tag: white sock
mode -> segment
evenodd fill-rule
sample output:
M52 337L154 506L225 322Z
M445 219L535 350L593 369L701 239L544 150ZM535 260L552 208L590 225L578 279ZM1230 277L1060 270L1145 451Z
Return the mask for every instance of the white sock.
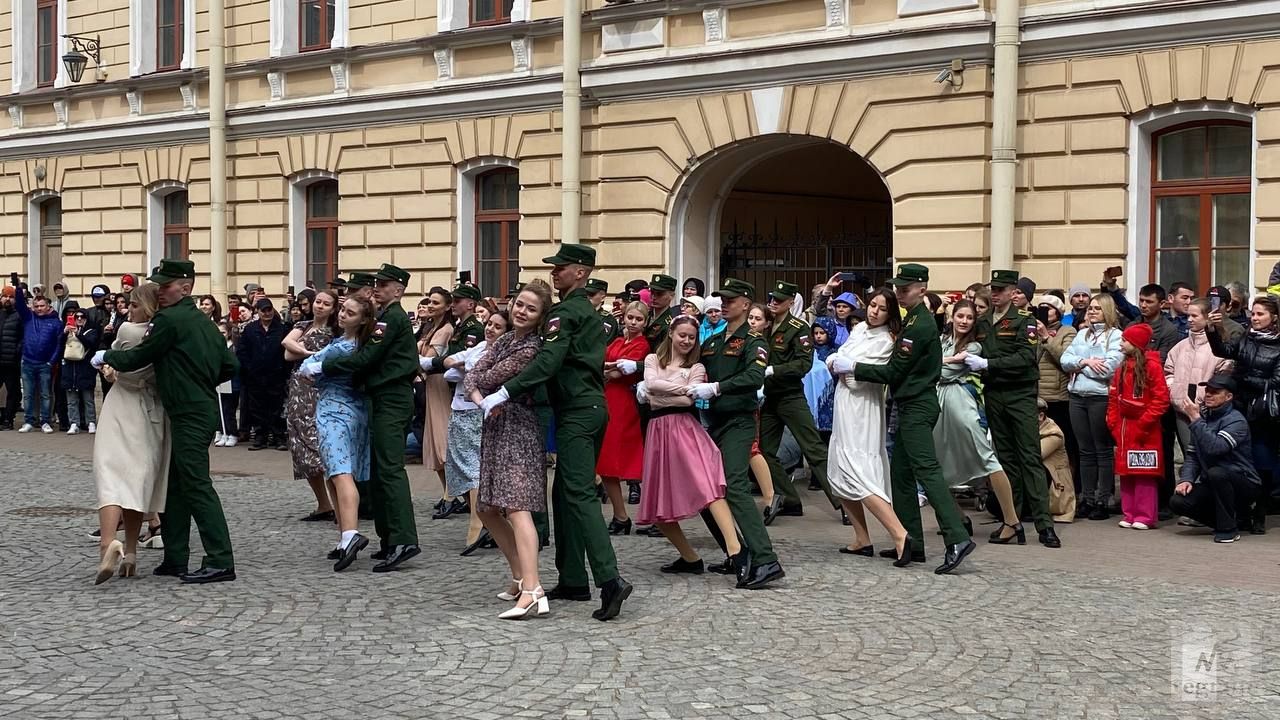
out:
M344 549L349 546L357 532L358 531L353 530L351 531L342 531L341 538L339 545L339 549Z

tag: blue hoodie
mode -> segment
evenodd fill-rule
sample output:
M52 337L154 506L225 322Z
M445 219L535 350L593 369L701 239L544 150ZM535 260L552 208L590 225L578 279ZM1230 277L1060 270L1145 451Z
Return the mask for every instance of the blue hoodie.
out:
M22 355L23 362L35 364L53 364L59 356L63 342L63 322L57 313L51 312L44 316L37 315L28 307L25 293L19 290L15 295L15 305L24 329Z

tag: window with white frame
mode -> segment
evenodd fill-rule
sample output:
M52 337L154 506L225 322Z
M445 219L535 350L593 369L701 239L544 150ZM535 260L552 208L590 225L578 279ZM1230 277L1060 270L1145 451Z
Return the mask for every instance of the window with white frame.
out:
M438 26L440 31L453 31L478 26L498 24L510 22L515 23L528 21L530 13L531 0L437 0Z
M519 277L519 221L519 169L516 161L506 158L490 156L470 160L457 167L456 215L458 219L457 264L459 270L470 270L484 292L494 296L505 294Z
M349 23L349 0L269 0L270 32L269 54L273 57L285 56L310 51L346 47Z
M193 68L196 46L195 0L130 0L130 76L137 76L158 72Z
M331 173L317 170L307 170L293 177L290 189L289 255L289 284L301 287L312 281L317 288L326 286L337 276L339 243L339 191L337 177Z
M188 259L190 251L189 198L186 185L175 181L161 181L150 186L148 196L148 241L147 246L148 266L156 266L162 258Z
M67 26L67 0L11 0L12 40L12 92L17 93L40 88L65 86L70 81L60 58L68 49L64 36Z

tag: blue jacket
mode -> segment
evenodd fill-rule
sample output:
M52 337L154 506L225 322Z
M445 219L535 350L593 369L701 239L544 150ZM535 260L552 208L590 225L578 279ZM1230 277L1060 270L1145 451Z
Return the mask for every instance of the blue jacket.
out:
M15 306L23 325L23 339L22 360L27 363L52 365L59 357L63 343L63 322L57 314L52 312L44 316L38 316L28 306L24 293L20 291L15 294Z
M1121 330L1115 329L1099 333L1090 328L1081 328L1061 357L1059 363L1062 370L1070 375L1068 382L1068 392L1078 396L1096 396L1107 397L1111 380L1116 370L1123 361L1123 353L1121 349ZM1081 364L1083 360L1094 357L1104 359L1107 369L1104 373L1097 373Z
M722 317L718 324L712 325L706 317L704 316L700 324L699 331L699 342L700 346L710 337L724 330L727 325L727 321Z
M1187 447L1181 471L1180 480L1194 484L1202 481L1204 470L1209 467L1221 467L1232 476L1245 478L1254 485L1261 485L1261 480L1253 464L1249 424L1241 413L1230 404L1217 409L1202 409L1201 418L1190 424L1191 441Z

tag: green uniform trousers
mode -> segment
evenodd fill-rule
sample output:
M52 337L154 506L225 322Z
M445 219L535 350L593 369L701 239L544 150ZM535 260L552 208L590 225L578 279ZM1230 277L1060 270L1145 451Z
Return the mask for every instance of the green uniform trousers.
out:
M205 555L200 566L222 569L234 569L234 562L229 532L224 513L210 476L209 447L211 439L217 428L217 421L199 417L171 416L171 453L164 518L164 566L176 568L187 567L190 553L190 527L193 519L199 532Z
M726 482L725 499L741 534L744 545L750 550L753 565L766 564L777 560L770 538L764 525L762 515L751 496L749 470L750 449L756 434L754 418L750 413L722 414L712 412L709 433L716 445L720 448Z
M369 395L370 478L366 486L371 494L375 530L384 548L406 544L418 544L418 539L408 478L404 462L406 428L413 414L413 389L407 385L392 385L378 388Z
M589 585L584 554L591 567L591 573L597 588L618 577L616 558L599 505L595 489L595 465L604 436L608 413L601 405L558 412L555 417L557 464L552 490L552 505L555 540L555 562L561 584L572 587L585 587Z
M962 515L944 479L936 454L932 430L941 413L935 396L912 400L898 404L898 424L891 461L891 484L894 511L902 525L923 551L923 535L920 508L916 498L917 485L922 487L933 509L947 545L961 543L969 537L963 525Z
M1020 510L1024 507L1024 497L1033 516L1037 531L1052 528L1053 521L1049 513L1047 479L1040 455L1039 431L1036 384L1031 384L1024 387L1004 388L985 387L987 415L991 435L998 460L1008 476L1012 487L1014 507Z
M785 427L790 429L815 479L833 507L838 509L841 505L832 495L827 476L828 450L818 432L811 412L802 391L775 396L766 396L760 415L760 451L767 461L775 491L784 496L784 507L799 507L802 502L793 482L777 458Z

